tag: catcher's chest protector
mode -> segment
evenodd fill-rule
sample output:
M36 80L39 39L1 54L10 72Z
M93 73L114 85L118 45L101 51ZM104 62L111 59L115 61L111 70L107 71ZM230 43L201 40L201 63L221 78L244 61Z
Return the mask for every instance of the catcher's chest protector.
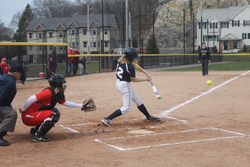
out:
M63 101L65 98L64 94L60 92L56 94L55 93L55 92L53 87L49 87L45 89L50 89L51 93L52 91L52 95L51 99L52 98L51 100L51 104L47 106L43 105L42 104L40 108L39 111L46 110L52 110L55 106L59 99Z

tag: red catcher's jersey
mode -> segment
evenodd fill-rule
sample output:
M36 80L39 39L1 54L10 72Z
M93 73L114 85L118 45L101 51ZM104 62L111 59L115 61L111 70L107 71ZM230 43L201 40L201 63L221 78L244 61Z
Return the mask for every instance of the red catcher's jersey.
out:
M26 110L27 112L32 111L38 111L41 106L42 105L43 105L47 106L51 104L52 100L52 91L51 93L50 89L46 89L41 92L37 94L35 94L35 95L37 99L38 103L36 102L35 102ZM63 100L63 101L59 99L58 102L60 104L61 104L65 103L66 99Z

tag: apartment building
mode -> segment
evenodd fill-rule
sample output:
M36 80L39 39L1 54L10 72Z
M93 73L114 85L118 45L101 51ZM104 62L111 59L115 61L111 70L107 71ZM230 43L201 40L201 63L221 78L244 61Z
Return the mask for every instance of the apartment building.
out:
M203 42L212 50L216 46L218 52L227 53L234 52L238 52L242 50L244 45L248 48L250 48L250 5L243 6L234 6L224 9L203 9L201 14L201 10L198 10L197 17L197 29L196 50ZM202 26L201 23L201 15L202 17Z
M73 46L78 47L79 52L82 54L88 54L88 43L87 20L87 15L76 15L66 18L52 18L34 19L29 25L26 29L27 35L27 42L31 43L35 42L52 43L67 43L68 47L61 46L57 46L57 53L59 58L59 62L62 62L69 47L73 45ZM104 53L108 54L113 52L113 48L119 47L119 27L116 19L115 14L105 14L103 22L104 22ZM91 14L89 17L89 54L94 53L96 54L101 53L102 31L102 14ZM42 55L44 51L43 46L28 46L27 50L29 57L33 56L34 63L38 63L42 61ZM45 49L46 54L51 54L53 46L49 46Z

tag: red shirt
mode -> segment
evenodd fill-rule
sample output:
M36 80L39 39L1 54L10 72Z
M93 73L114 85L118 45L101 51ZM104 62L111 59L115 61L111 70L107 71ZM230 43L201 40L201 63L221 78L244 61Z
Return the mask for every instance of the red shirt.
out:
M52 101L51 102L52 98L52 91L51 93L50 89L46 89L41 92L37 94L34 95L36 96L38 103L39 101L38 105L35 101L26 111L30 112L33 111L38 111L41 106L41 105L45 105L46 106L50 105ZM63 101L59 99L58 102L59 104L63 104L66 100L63 100Z
M9 71L9 67L7 63L4 65L1 63L0 62L0 66L2 66L3 72L3 74L7 73Z

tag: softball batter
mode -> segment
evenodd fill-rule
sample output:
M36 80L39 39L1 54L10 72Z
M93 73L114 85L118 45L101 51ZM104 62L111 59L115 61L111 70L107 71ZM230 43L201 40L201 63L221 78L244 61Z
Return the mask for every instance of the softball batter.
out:
M116 78L117 76L116 86L117 90L122 94L123 100L123 107L115 111L110 115L107 117L102 119L101 121L104 125L109 126L111 126L110 121L115 118L121 115L125 114L129 112L131 108L132 101L134 101L140 111L145 115L147 120L157 122L161 119L150 115L139 97L134 90L131 85L131 81L134 82L148 81L152 80L151 76L143 69L138 65L135 63L133 63L134 58L138 56L137 50L133 48L127 48L125 51L124 55L120 58L119 58L116 70ZM147 78L145 79L140 78L136 78L135 73L135 69L145 74L146 74Z

